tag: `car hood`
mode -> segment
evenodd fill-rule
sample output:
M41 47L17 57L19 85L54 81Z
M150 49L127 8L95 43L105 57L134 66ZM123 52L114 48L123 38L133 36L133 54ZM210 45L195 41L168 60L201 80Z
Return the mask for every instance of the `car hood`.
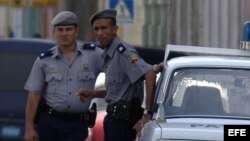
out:
M224 125L228 124L232 125L233 124L250 124L250 120L229 119L223 118L173 118L169 119L168 119L164 122L158 122L154 120L151 121L146 124L143 130L143 135L140 140L147 140L149 136L153 138L148 140L164 139L173 140L198 140L203 141L201 140L218 141L223 141L224 135Z
M215 123L176 123L172 122L174 123L161 123L159 124L162 130L162 138L167 139L171 139L186 140L184 139L191 140L205 140L203 139L212 140L223 140L223 125Z

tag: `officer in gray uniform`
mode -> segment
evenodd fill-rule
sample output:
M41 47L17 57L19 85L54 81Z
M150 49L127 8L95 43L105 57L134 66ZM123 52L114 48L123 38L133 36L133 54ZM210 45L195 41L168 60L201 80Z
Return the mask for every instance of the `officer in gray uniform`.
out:
M83 88L79 93L81 99L86 100L90 98L97 97L105 97L106 102L108 103L107 110L107 114L104 120L105 141L134 141L136 137L136 133L140 132L139 123L144 120L148 121L152 113L152 105L154 97L155 84L155 80L156 76L152 69L152 66L148 64L139 56L134 47L131 46L118 37L117 33L118 27L116 23L116 10L106 9L107 10L100 11L94 14L90 19L90 23L92 27L97 40L102 48L105 50L103 55L104 59L106 79L105 81L106 91L90 91ZM146 86L146 104L144 116L143 115L143 110L141 106L143 102L144 91L144 79Z
M26 122L25 141L35 141L38 137L40 141L84 141L88 135L88 129L85 119L91 100L82 102L76 94L80 88L94 89L95 81L101 70L103 63L101 55L104 51L93 44L84 43L83 46L77 42L78 30L78 18L73 12L67 11L63 11L56 15L53 19L51 23L54 28L54 32L57 43L57 45L46 52L42 53L35 61L30 74L24 88L29 92L26 109ZM44 100L43 108L39 109L39 103ZM37 130L35 130L35 119L38 114L37 120Z

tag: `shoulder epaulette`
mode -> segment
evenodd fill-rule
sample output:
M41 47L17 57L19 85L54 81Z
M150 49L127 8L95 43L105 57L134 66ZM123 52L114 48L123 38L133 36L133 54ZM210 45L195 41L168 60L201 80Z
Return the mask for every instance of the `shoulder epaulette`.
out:
M120 52L122 54L125 52L126 48L123 44L120 43L117 47L118 52Z
M43 53L42 52L39 56L41 60L42 59L46 57L51 56L53 55L52 51L47 51Z
M96 47L97 46L93 43L84 43L82 49L90 50L94 50Z

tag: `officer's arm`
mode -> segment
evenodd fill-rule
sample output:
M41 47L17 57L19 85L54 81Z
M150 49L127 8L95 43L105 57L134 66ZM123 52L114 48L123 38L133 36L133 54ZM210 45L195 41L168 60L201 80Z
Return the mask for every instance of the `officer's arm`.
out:
M106 95L106 90L95 90L95 91L87 89L81 88L77 93L76 95L78 95L82 101L86 101L90 99L97 98L104 98Z
M106 90L97 90L99 91L94 91L94 97L97 98L104 98L106 95Z
M35 118L39 103L40 103L42 97L41 94L37 94L30 92L29 91L28 99L26 105L26 130L30 130L34 129L34 124Z
M145 106L146 110L147 113L145 113L143 118L136 123L133 128L136 129L137 135L138 136L142 135L141 134L141 130L145 123L149 121L151 116L152 116L152 109L155 93L155 87L156 81L155 83L156 77L156 75L154 71L152 70L150 70L144 74L145 79L146 91L146 102L145 100L146 108Z
M146 107L145 107L147 111L150 111L148 112L152 111L153 103L155 95L155 89L156 79L156 75L154 71L152 70L150 70L146 72L144 76L145 76L146 93Z

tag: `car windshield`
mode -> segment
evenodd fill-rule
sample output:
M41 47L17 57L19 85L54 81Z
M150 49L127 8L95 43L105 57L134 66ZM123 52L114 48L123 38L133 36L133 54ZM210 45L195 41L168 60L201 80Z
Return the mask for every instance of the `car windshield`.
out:
M3 51L1 52L0 53L0 62L1 66L0 73L0 90L23 90L23 88L29 73L31 69L32 64L34 63L35 59L35 58L39 55L34 53L14 52Z
M200 69L194 68L186 68L184 69L176 70L171 77L168 93L170 93L165 105L165 115L170 116L188 115L195 116L229 116L237 118L241 117L250 118L250 71L241 69L232 69L204 68Z

